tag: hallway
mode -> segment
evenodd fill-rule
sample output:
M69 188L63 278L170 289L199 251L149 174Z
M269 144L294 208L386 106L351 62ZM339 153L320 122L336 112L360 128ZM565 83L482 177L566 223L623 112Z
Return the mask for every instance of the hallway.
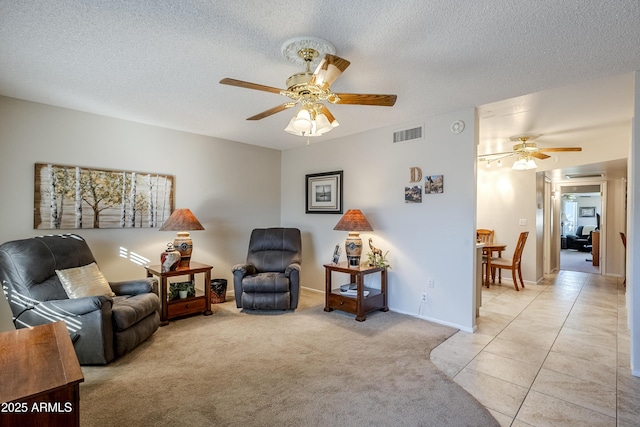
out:
M431 360L484 405L503 426L640 426L640 378L630 375L628 334L623 279L571 271L562 271L557 274L547 276L540 285L529 285L518 293L509 284L495 285L483 289L481 312L476 333L472 334L460 331L432 351Z

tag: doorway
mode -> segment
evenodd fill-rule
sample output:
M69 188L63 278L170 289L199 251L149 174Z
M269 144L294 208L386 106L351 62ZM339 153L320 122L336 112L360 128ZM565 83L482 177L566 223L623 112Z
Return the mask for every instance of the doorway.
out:
M601 231L604 203L602 184L586 184L580 185L566 184L561 186L560 213L560 226L561 240L560 261L559 265L561 270L576 271L597 274L601 274Z

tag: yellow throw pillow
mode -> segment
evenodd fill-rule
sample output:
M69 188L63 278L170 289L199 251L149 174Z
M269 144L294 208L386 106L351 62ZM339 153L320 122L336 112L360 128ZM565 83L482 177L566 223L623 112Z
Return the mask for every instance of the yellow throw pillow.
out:
M56 273L62 284L69 298L72 299L90 296L115 296L106 279L99 269L95 262L88 265L80 267L61 270L56 270Z

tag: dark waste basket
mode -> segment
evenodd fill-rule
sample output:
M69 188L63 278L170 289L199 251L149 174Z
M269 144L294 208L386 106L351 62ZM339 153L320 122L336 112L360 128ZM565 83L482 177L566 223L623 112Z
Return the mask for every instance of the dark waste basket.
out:
M216 303L222 303L226 301L227 279L212 279L210 284L211 290L211 303L215 304Z

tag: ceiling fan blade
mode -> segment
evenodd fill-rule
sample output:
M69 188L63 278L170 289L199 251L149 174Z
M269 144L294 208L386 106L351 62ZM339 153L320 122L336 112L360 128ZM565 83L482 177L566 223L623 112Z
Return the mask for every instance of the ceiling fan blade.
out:
M268 110L262 112L246 119L247 120L259 120L274 114L285 110L286 109L290 108L290 104L286 102L286 104L279 105Z
M539 151L546 152L557 152L570 151L577 152L582 151L582 147L559 147L557 148L539 148Z
M538 151L539 152L533 152L529 153L530 156L535 157L539 159L545 159L550 157L550 156L545 154Z
M320 87L326 89L335 81L350 64L348 60L327 53L316 69L309 83Z
M264 91L279 94L283 90L277 88L248 82L229 78L224 78L218 83L222 84L252 89Z
M341 100L336 104L348 104L363 105L386 106L392 106L396 103L397 95L366 94L356 94L338 93L336 94Z

